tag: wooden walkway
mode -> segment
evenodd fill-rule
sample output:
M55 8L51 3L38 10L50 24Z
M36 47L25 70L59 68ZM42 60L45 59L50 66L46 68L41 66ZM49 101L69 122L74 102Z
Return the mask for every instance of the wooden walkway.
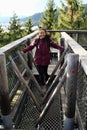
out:
M63 116L65 113L65 98L64 85L61 89L61 97L62 101L63 113L64 113ZM48 74L51 75L51 74L54 69L56 65L57 64L50 64L48 68ZM34 66L32 71L34 75L38 75L38 73L35 67ZM55 76L56 76L59 70L57 70L55 74ZM54 62L55 62L55 61L54 60Z

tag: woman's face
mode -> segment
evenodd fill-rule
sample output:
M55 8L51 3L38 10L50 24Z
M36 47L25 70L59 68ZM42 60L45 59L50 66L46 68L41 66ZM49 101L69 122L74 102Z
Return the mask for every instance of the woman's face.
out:
M46 34L46 31L44 30L39 30L39 38L41 39L45 38Z

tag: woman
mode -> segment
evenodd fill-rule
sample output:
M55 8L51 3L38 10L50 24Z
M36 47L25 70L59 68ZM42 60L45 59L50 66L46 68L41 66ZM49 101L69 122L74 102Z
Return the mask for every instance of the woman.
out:
M24 54L25 53L31 50L35 47L36 47L36 50L34 59L35 65L36 65L39 72L40 79L40 83L41 85L45 85L45 81L46 82L48 78L48 74L47 72L48 66L50 63L50 47L52 47L58 49L63 52L64 50L64 48L63 47L56 44L51 38L46 35L46 30L42 28L40 28L39 31L39 38L36 38L30 45L23 49Z

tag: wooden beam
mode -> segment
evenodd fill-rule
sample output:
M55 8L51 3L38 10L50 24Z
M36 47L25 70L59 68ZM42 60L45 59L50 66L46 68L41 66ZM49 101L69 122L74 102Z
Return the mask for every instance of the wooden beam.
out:
M65 38L65 42L66 46L68 46L71 50L72 48L72 50L74 53L79 55L79 60L84 70L84 71L86 74L87 76L87 51L79 44L72 38L67 34L67 33L63 32L61 33L63 38ZM87 30L86 29L86 31L87 31Z
M18 55L19 55L20 59L25 67L31 78L35 84L37 88L39 91L40 92L43 94L43 92L39 84L34 76L32 72L26 63L25 59L23 57L19 51L17 51Z
M28 84L27 80L26 82L19 70L12 58L10 55L9 58L10 60L14 71L21 82L21 83L25 84L24 85L28 90L29 95L31 96L39 111L41 111L41 108L39 102L36 98L28 85Z
M49 81L48 79L47 86L49 87L53 81L54 77L55 74L57 70L63 59L68 50L69 49L66 49L61 56L61 57L55 67L53 71L50 76Z
M43 98L42 104L44 104L47 100L47 98L52 90L56 87L59 82L60 82L59 79L61 77L61 73L63 76L62 72L63 73L66 66L66 64L67 66L66 61L61 68L60 71L56 77L54 81L51 85L51 87L50 85L47 91L47 92Z
M58 91L59 93L62 86L65 81L66 76L66 72L65 72L62 77L61 80L57 86L54 90L49 99L42 111L40 115L39 116L39 117L36 121L36 125L40 124L43 118L48 110L49 107L54 98L55 95Z
M17 48L17 46L21 45L23 41L24 42L27 38L32 38L38 34L38 30L24 37L10 43L0 48L0 53L1 53L5 52L4 53L8 52L8 51L13 49L16 48Z

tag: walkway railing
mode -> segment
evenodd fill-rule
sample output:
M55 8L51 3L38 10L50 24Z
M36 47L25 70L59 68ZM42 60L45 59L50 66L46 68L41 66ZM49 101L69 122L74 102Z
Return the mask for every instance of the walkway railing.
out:
M21 111L21 107L22 109L24 104L23 104L26 100L27 97L26 92L27 88L23 86L27 86L27 85L30 81L32 85L32 81L30 73L26 73L27 71L27 69L21 62L20 56L18 55L18 51L20 51L24 48L27 38L31 39L31 40L37 35L38 31L35 31L35 32L27 36L9 44L1 48L0 49L0 74L1 72L0 82L1 96L1 113L2 115L5 128L11 128L12 126L12 121L15 122L16 127L18 123L18 120L20 120L20 117L18 116L18 112L20 115ZM76 108L76 120L77 120L79 125L79 129L84 130L86 129L87 121L87 51L83 48L74 40L67 34L64 32L62 32L61 35L61 37L64 41L64 46L69 49L69 53L71 53L78 54L79 56L78 76L77 81L77 91ZM24 85L19 79L17 75L17 72L14 71L14 65L12 68L12 58L14 62L15 61L17 67L18 67L21 74L20 78L23 76L26 80L27 81ZM40 110L39 101L38 103L33 99L35 101L36 105L39 109ZM27 62L27 54L25 54L26 55L23 55L24 58ZM9 101L11 103L11 107L9 103ZM62 31L55 31L57 32L61 32ZM65 89L65 94L66 92L66 87ZM7 106L6 109L5 108L4 110L5 106ZM11 117L12 115L12 119L11 121ZM87 35L86 31L85 34ZM4 61L1 60L4 59ZM74 74L74 69L73 72ZM7 97L5 98L2 97ZM4 62L4 66L3 64ZM7 74L6 72L7 70ZM3 72L3 76L2 74ZM37 84L36 86L38 86ZM3 101L3 105L2 103ZM2 70L4 71L1 71Z
M77 117L78 117L79 129L85 130L87 127L87 51L80 45L68 35L66 33L62 32L62 38L64 38L65 42L65 46L69 46L68 47L71 53L78 54L79 56L79 66L78 71L77 86L77 100L76 111L77 109L76 113Z
M1 115L3 121L6 128L12 127L12 120L13 120L14 123L14 119L16 124L17 115L18 111L20 114L19 110L20 112L21 101L24 102L23 100L27 99L26 98L25 94L26 90L26 88L21 87L23 86L15 73L12 68L11 62L9 58L10 55L15 62L23 76L25 75L26 71L25 67L21 64L21 59L20 61L19 57L17 53L17 50L21 50L25 47L25 43L28 37L29 38L32 40L32 38L33 38L37 35L38 31L36 31L31 34L22 38L11 43L1 48L0 49L0 65L1 75L3 74L4 75L0 77L0 88L1 94L0 92L1 98L1 113L2 117ZM27 55L26 55L24 57L27 61ZM3 98L3 96L5 97L7 98ZM11 118L12 115L12 119Z

